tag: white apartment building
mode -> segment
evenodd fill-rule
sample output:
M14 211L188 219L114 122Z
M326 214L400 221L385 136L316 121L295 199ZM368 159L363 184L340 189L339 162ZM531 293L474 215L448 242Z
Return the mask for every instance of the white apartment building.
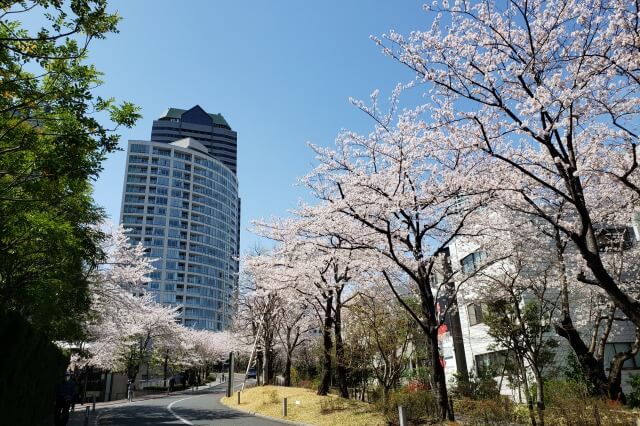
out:
M213 330L221 330L229 327L234 311L234 303L238 287L238 271L239 205L237 176L232 169L211 154L209 149L193 138L184 138L173 142L129 141L120 221L128 230L131 244L143 243L150 257L156 259L154 265L157 269L152 274L146 289L156 296L158 303L179 307L181 321L185 326Z
M474 292L474 279L472 278L462 286L457 295L457 299L464 351L468 372L476 375L483 366L493 366L494 370L501 371L502 355L494 340L488 333L488 327L484 322L483 317L486 306L478 301L479 299ZM459 239L449 245L450 259L454 270L460 269L463 275L471 273L483 264L485 257L484 251L473 245ZM631 322L616 322L605 348L605 368L608 364L614 354L628 349L635 339L635 328ZM453 341L450 330L442 334L441 347L445 365L445 373L448 379L452 379L457 370ZM563 366L572 350L563 338L551 331L549 336L559 342L559 347L555 349L555 366L559 367ZM640 374L640 354L634 358L627 360L624 365L622 373L622 386L624 391L629 392L630 388L627 382L630 374ZM517 397L518 393L517 389L512 389L507 378L498 376L496 379L500 386L501 394ZM633 228L629 228L630 244L638 244L639 238L635 224ZM589 342L588 329L582 337Z

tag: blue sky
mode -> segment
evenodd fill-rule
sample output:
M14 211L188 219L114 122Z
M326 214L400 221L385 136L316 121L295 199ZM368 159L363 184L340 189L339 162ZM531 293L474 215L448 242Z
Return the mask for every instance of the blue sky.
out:
M152 121L168 107L189 108L197 103L211 113L221 113L238 133L239 177L242 212L241 253L254 246L259 239L246 231L252 219L283 215L306 196L304 189L295 186L296 179L311 170L314 158L306 144L331 145L338 132L345 128L366 131L372 127L372 122L348 102L349 97L365 99L377 87L386 98L397 82L409 81L413 77L407 69L382 54L368 36L384 34L391 29L404 33L429 27L429 16L421 10L421 1L261 1L113 1L110 6L123 17L119 33L93 43L89 60L105 73L105 83L96 93L131 101L142 108L143 119L132 129L122 129L121 148L130 139L149 139ZM119 219L125 152L110 155L95 186L95 198L115 223Z

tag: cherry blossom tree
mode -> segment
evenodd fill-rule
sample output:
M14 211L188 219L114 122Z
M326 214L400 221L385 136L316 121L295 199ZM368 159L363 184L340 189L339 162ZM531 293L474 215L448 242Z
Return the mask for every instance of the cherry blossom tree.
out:
M94 355L89 362L94 365L104 368L126 373L129 379L134 381L143 362L149 358L153 350L161 346L177 347L180 343L182 327L176 323L177 319L176 309L158 304L150 294L135 296L124 292L121 296L121 303L109 305L100 315L97 321L89 326L89 333L95 338L91 341L90 352Z
M111 230L103 248L108 258L93 275L91 284L92 302L92 313L86 325L89 355L87 359L75 360L78 365L92 365L125 373L130 380L134 381L143 363L149 361L154 357L167 359L170 355L174 364L204 372L212 363L226 358L230 351L248 353L247 348L239 337L229 332L214 332L186 328L178 323L178 308L165 306L156 302L154 295L146 292L146 285L150 280L149 275L154 269L152 264L154 260L148 257L142 244L130 245L125 229L121 226Z
M283 285L276 280L283 277L278 271L283 265L278 263L272 252L257 249L254 254L245 258L243 262L243 279L244 287L241 293L238 316L235 325L239 333L245 329L245 338L252 340L256 339L260 346L257 356L259 363L261 359L265 366L264 371L269 373L264 376L273 379L273 355L276 349L280 348L285 358L284 379L285 386L291 386L291 371L294 352L307 341L309 330L318 327L307 300L292 288Z
M301 300L298 293L292 289L285 289L280 291L279 297L282 302L280 308L280 319L276 331L278 339L282 347L286 357L284 374L284 386L291 386L291 369L295 351L300 347L308 342L310 338L310 332L317 327L317 321L312 311L309 303L304 299Z
M585 272L576 276L581 282L601 288L619 311L635 324L640 326L640 303L637 298L637 284L627 285L615 280L615 273L604 260L597 236L599 227L612 221L630 223L632 210L638 203L638 176L637 158L639 97L637 24L639 13L637 3L620 0L516 0L507 2L461 1L436 3L426 8L433 20L428 30L412 32L407 38L394 32L377 41L386 53L415 71L417 83L426 88L431 99L429 128L440 130L455 150L478 155L476 174L472 177L478 187L493 190L513 209L544 220L572 242L584 260ZM564 213L556 215L561 205ZM564 331L571 331L568 322Z
M89 345L91 356L87 363L112 370L125 372L131 381L135 379L142 363L150 357L151 351L160 346L179 346L180 342L181 328L177 323L176 309L163 306L157 303L151 294L145 294L145 286L150 280L147 276L153 271L152 260L145 256L144 247L140 244L134 246L130 245L124 227L112 230L110 237L105 243L105 251L108 257L106 263L99 268L92 280L92 317L87 325L88 334L91 338Z
M224 361L228 358L230 352L233 352L244 355L248 353L248 346L242 342L241 336L229 331L221 331L215 332L202 329L196 329L181 327L179 352L173 356L179 361L182 366L196 372L199 378L206 378L211 369L214 364ZM176 351L176 346L168 349Z
M239 336L248 344L256 343L256 351L254 360L259 367L257 376L258 384L273 384L275 379L276 336L279 325L281 300L276 292L265 290L252 278L248 288L246 279L238 301L238 310L234 326L235 333Z
M370 135L362 135L347 131L339 135L334 149L312 146L320 164L302 181L320 201L317 205L301 207L297 213L302 217L313 219L327 229L325 234L340 242L341 250L350 252L366 269L376 271L387 284L399 302L425 334L430 352L432 375L442 418L453 418L447 395L447 387L438 344L438 329L442 324L442 315L438 315L436 306L439 298L448 298L455 294L454 278L460 271L444 267L448 244L461 233L470 214L490 196L490 192L479 190L465 178L473 171L474 157L451 147L444 134L427 126L421 119L423 107L395 114L400 87L392 95L390 113L382 114L378 107L378 94L374 92L371 106L356 102L360 109L373 119L375 126ZM420 310L416 311L405 302L406 293L417 295L420 301Z
M104 249L107 254L107 261L101 265L99 285L95 285L94 294L100 290L96 287L107 285L113 286L138 294L144 292L145 285L152 280L148 277L154 269L153 262L157 259L149 258L146 254L146 250L141 242L135 245L131 245L125 229L123 225L119 225L118 227L111 230L109 237L104 244Z
M538 224L528 215L514 212L507 208L502 207L497 209L485 209L472 225L482 230L483 235L475 238L476 243L500 255L504 260L497 265L482 272L471 287L476 294L475 298L496 300L496 295L512 303L513 314L518 314L520 304L527 300L534 300L538 305L542 323L553 325L556 333L566 341L574 352L592 389L604 396L614 399L624 399L621 387L621 369L624 362L638 352L637 340L625 351L615 354L609 364L605 366L605 347L615 328L630 327L627 318L620 315L617 307L601 288L579 281L580 271L585 270L584 260L571 241L556 228L538 218ZM637 261L640 255L638 245L632 246L625 235L629 231L626 226L615 230L607 239L601 238L601 256L608 269L613 272L616 282L623 286L639 280ZM543 338L551 339L543 333L535 340L531 339L526 348L529 366L533 369L538 386L542 387L543 383L534 349L543 347ZM523 330L524 322L518 320L522 337L532 337ZM543 400L538 398L538 406L544 408ZM536 395L544 394L541 388Z
M256 222L256 232L279 242L280 246L270 255L251 259L247 264L256 271L261 271L263 285L272 290L288 289L295 290L287 294L301 296L307 305L315 312L322 332L323 350L323 373L318 391L318 395L327 395L330 386L332 373L332 354L335 340L335 356L338 385L341 397L348 398L347 373L345 362L344 343L342 339L342 309L352 296L347 288L359 270L353 256L348 252L337 248L339 240L327 238L327 234L321 229L315 228L316 221L297 218L288 220L274 220L270 222Z

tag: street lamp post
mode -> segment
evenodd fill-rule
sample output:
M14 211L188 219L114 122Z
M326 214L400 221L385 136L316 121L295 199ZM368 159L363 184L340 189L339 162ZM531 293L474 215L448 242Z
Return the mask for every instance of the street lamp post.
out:
M230 351L229 358L229 370L227 388L227 397L231 397L233 393L234 373L234 353Z
M164 362L164 386L166 389L167 383L167 379L168 363L169 349L167 348L165 353Z

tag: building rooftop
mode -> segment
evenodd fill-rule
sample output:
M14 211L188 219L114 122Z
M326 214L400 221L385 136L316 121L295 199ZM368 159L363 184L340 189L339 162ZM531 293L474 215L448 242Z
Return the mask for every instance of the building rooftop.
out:
M181 120L184 113L189 112L196 112L193 110L199 110L199 112L206 114L212 121L213 125L224 127L230 129L230 127L228 123L223 116L219 113L216 114L208 113L202 109L198 104L192 108L188 110L170 107L158 118L158 120L169 119L177 119Z
M180 146L178 147L193 149L205 154L211 156L206 147L199 142L191 138L187 137L170 143L170 145Z

